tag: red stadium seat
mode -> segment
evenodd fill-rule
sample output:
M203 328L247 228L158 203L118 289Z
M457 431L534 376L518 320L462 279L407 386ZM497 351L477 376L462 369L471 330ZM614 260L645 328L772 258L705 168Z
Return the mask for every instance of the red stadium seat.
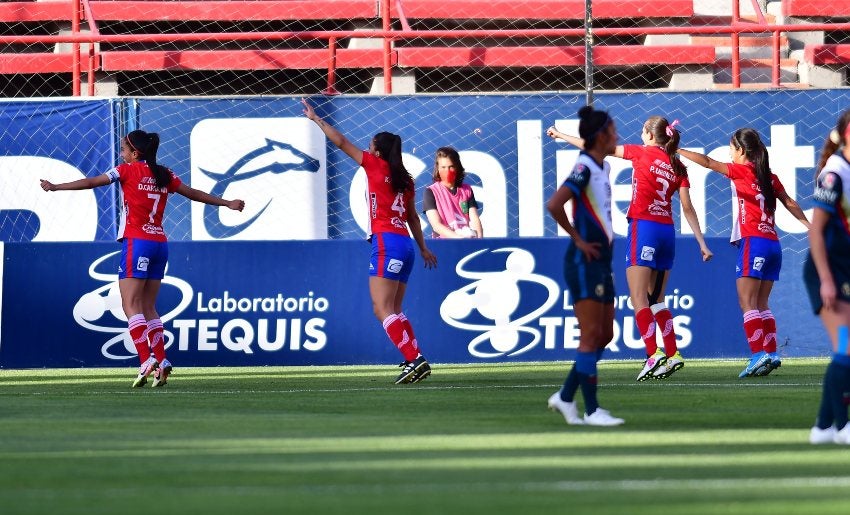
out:
M585 16L585 0L402 0L401 4L405 17L412 19L525 19L533 20L552 19L566 19L581 20ZM593 0L593 17L599 19L627 18L690 17L694 15L693 0L669 0L660 2L649 0ZM394 1L390 7L394 17L399 16Z
M786 16L817 17L829 17L846 18L850 17L850 0L782 0L782 14Z
M804 51L804 56L805 62L816 65L843 65L850 64L850 44L806 44Z
M255 1L187 0L156 1L134 0L92 0L90 4L94 18L99 21L232 21L307 20L376 18L379 14L376 0L260 0Z
M103 71L196 70L267 70L290 69L318 69L327 68L329 64L329 51L325 49L285 49L281 50L216 50L134 51L107 51L101 53ZM383 51L379 49L339 49L336 53L336 68L380 68L383 64Z

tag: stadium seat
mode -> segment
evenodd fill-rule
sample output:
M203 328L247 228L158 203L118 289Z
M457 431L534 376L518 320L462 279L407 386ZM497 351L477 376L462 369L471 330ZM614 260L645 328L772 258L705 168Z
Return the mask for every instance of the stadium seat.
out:
M850 64L850 44L809 44L805 46L804 58L806 62L815 65L845 65Z
M782 0L782 13L784 16L809 17L827 17L846 18L850 17L850 0Z
M445 19L449 20L472 19L509 19L548 20L559 19L582 20L585 15L585 0L402 0L401 5L405 16L410 19ZM593 17L599 19L632 18L675 18L690 17L694 15L693 0L671 0L660 2L649 0L593 0ZM394 1L391 6L392 17L398 17L398 12Z
M281 50L206 50L144 51L105 51L100 54L104 71L199 70L268 70L291 69L320 69L329 67L329 51L325 49L283 49ZM383 64L383 51L379 49L339 49L336 53L336 68L380 68Z
M156 1L134 0L91 0L90 4L94 18L99 21L228 21L236 22L245 21L351 19L367 19L379 16L377 0L258 0L254 1L238 0L223 1L219 0L172 0Z

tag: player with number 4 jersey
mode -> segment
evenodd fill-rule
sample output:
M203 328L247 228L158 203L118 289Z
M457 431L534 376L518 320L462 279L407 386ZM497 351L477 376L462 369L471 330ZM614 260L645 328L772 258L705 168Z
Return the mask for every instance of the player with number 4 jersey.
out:
M739 249L736 271L737 277L736 282L739 304L743 312L743 326L751 353L750 360L740 374L740 378L766 375L782 365L777 351L775 318L768 304L769 298L774 282L778 280L782 262L782 253L774 222L777 201L781 202L790 213L808 228L810 223L796 201L790 198L778 178L770 170L768 151L756 130L749 128L739 129L732 135L729 146L732 163L719 162L700 153L679 149L681 155L699 165L727 176L732 182L736 198L736 215L734 219L732 241Z
M374 315L380 320L387 335L404 357L400 373L395 380L396 384L419 382L431 374L430 364L421 353L411 323L402 310L402 303L415 258L413 244L408 232L408 226L427 268L436 267L437 259L426 246L414 200L414 181L402 162L401 139L398 135L382 131L372 138L367 152L359 149L335 128L320 117L306 100L302 100L305 116L316 124L330 141L364 169L367 177L367 198L369 213L369 225L367 235L372 247L369 269L369 286Z

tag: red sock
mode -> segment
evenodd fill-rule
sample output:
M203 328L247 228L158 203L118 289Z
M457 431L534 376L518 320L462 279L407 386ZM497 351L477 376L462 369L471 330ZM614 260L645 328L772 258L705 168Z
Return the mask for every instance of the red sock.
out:
M128 321L128 326L131 339L132 339L141 363L143 363L148 360L151 354L148 344L147 337L147 325L143 314L137 314L130 317Z
M166 355L164 345L164 338L163 325L160 319L158 318L147 322L148 334L148 338L152 352L159 363L161 363L166 359Z
M383 320L383 326L389 338L402 354L407 362L415 360L419 353L412 345L412 339L410 335L405 329L404 325L400 318L396 314L392 314Z
M415 336L411 323L404 313L398 313L398 317L402 322L406 331L407 331L412 341L413 348L419 353L418 341Z
M673 318L671 313L664 304L656 304L651 308L654 313L654 318L661 332L666 357L672 357L677 351L676 335L674 329Z
M764 330L764 351L770 353L774 353L777 351L776 330L776 322L773 313L768 309L759 313L762 319Z
M646 307L641 309L635 313L635 320L638 330L645 345L647 356L653 355L657 350L657 344L655 338L655 320L650 308Z
M758 310L751 310L744 313L744 321L743 326L752 355L762 351L764 346L764 325L762 319Z

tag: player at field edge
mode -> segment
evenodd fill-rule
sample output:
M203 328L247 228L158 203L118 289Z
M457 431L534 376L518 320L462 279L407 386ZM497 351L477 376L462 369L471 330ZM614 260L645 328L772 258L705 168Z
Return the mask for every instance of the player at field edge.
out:
M562 388L548 399L549 408L560 412L569 425L615 426L623 424L625 420L613 416L599 405L597 398L597 364L607 344L612 340L614 331L614 287L612 267L613 225L611 215L611 202L610 165L604 160L616 147L618 136L615 122L607 112L586 106L579 110L579 133L585 143L570 175L548 200L547 209L557 223L571 238L564 257L565 282L572 298L580 329L579 343L574 364L567 376ZM582 391L585 414L580 418L574 397L580 387ZM565 204L572 200L572 223L565 210ZM546 133L554 138L558 137L552 129Z
M850 428L847 401L850 397L850 345L847 338L850 325L850 145L850 109L839 117L836 127L825 141L817 169L813 216L808 235L810 248L804 265L803 278L813 310L820 318L831 341L833 354L824 376L821 402L815 425L810 432L811 444L836 443L850 445Z
M120 182L121 217L118 230L118 241L122 242L122 250L118 270L118 281L123 310L128 320L129 333L140 359L139 373L131 386L140 387L145 385L149 376L154 373L153 387L165 386L173 365L166 357L162 323L156 310L156 302L168 259L168 244L162 221L169 193L178 193L191 200L241 211L246 204L241 199L226 200L190 187L184 183L168 168L157 163L157 153L160 142L159 134L134 130L121 140L121 156L124 162L103 174L57 185L41 178L41 187L46 191L84 190L108 185L115 182Z
M641 133L642 145L628 144L616 146L609 155L631 161L633 169L632 180L632 198L627 212L628 228L626 247L626 276L637 327L645 346L646 359L636 379L641 382L651 378L665 379L684 366L684 359L678 348L672 314L665 302L665 291L674 259L676 238L674 225L672 195L678 191L683 214L698 242L703 262L710 260L713 254L706 244L690 195L690 186L686 169L676 154L680 138L677 119L671 123L662 116L650 116L644 124ZM551 137L562 139L580 148L584 145L583 139L561 133L552 127L547 132ZM664 349L659 349L656 340L656 324L661 333Z
M720 162L696 152L680 149L679 154L699 165L727 176L731 180L735 194L734 204L738 213L733 219L731 242L739 248L736 269L736 286L739 304L743 313L743 327L751 352L750 360L738 377L765 376L781 366L781 359L777 351L776 320L769 306L769 298L774 282L778 280L782 263L782 250L775 227L775 212L778 200L796 218L808 228L810 224L797 202L788 195L778 177L771 172L768 152L758 132L751 128L740 128L732 134L729 145L731 163Z
M433 238L483 238L483 229L478 211L479 207L471 187L464 183L465 173L458 151L451 147L441 147L436 151L433 181L423 192L423 210L431 227Z
M416 259L410 233L417 244L426 269L437 266L437 257L427 248L415 204L415 182L402 163L401 136L387 132L379 132L370 141L368 151L360 150L335 128L318 116L306 99L302 99L305 116L316 124L330 141L363 168L367 177L367 196L370 208L367 235L372 247L369 269L369 288L374 313L391 341L403 355L402 370L395 380L396 384L419 382L431 374L430 364L421 353L411 323L402 310L402 304L410 274Z

